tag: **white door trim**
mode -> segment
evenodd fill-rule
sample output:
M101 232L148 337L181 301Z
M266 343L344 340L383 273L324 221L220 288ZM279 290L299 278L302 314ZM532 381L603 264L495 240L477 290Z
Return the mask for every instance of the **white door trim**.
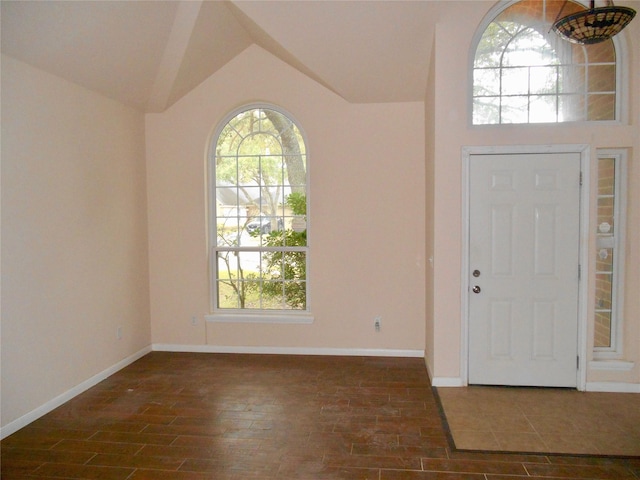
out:
M582 391L586 389L587 330L588 264L589 214L590 182L590 146L586 144L568 144L566 145L521 145L499 146L468 146L462 148L462 214L461 291L462 316L461 321L461 347L460 372L461 382L464 386L468 385L469 326L469 302L470 298L469 289L469 219L470 159L471 155L496 154L555 153L580 153L580 158L582 177L582 186L580 194L580 245L579 260L582 269L578 295L578 352L580 359L577 375L577 389Z

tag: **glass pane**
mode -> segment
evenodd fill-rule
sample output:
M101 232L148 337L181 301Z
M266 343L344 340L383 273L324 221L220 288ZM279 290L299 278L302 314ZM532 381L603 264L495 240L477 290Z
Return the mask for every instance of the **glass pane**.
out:
M287 308L306 309L306 282L302 281L286 281L284 284L285 296Z
M283 289L283 283L280 281L265 281L262 286L263 290L262 305L262 309L282 309L286 308L285 299L285 295Z
M240 303L238 293L234 290L229 282L221 280L217 282L218 299L218 308L225 309L231 309L240 308Z
M287 280L306 280L306 256L305 252L288 252L284 254L283 270L284 268L284 278Z
M219 185L216 189L216 194L217 208L218 212L222 212L222 216L223 216L230 212L232 208L236 208L238 204L238 197L239 193L237 187L233 184L227 184L227 186L221 186ZM218 182L224 181L219 179Z
M563 93L567 94L570 93L585 94L585 68L581 65L577 66L565 66L559 67L559 82L558 89L559 93Z
M615 159L611 158L600 158L598 161L598 196L607 195L615 195Z
M287 232L287 236L286 245L290 247L307 247L308 243L306 219L298 217L292 219L292 228Z
M235 247L239 245L241 240L241 227L238 226L238 217L217 217L217 233L216 244L220 247Z
M242 227L238 221L238 213L239 209L236 207L237 195L235 188L218 188L216 191L217 200L216 205L216 245L230 247L238 245L239 239L239 233Z
M526 95L529 90L529 67L515 67L513 68L504 68L502 71L502 84L501 86L503 95Z
M238 215L238 208L234 205L230 204L226 204L218 200L216 207L216 212L218 219L218 224L228 225L227 226L237 223L235 220ZM218 189L218 193L224 193L224 189ZM230 190L236 190L234 189L227 189Z
M263 276L266 278L272 279L276 278L278 279L282 278L282 266L283 252L279 251L270 251L260 253L262 262Z
M290 239L292 232L290 228L286 229L282 229L274 232L263 238L264 242L264 245L272 247L280 247L289 246Z
M599 197L597 201L597 223L598 233L612 235L614 232L614 197Z
M615 62L615 48L612 40L608 40L603 42L595 44L587 45L583 48L585 48L590 61L592 63Z
M233 279L238 278L238 272L237 255L232 251L223 251L225 250L217 252L217 279L225 281L233 281Z
M615 91L615 65L594 65L589 67L588 71L589 79L589 92L611 92Z
M570 57L574 64L583 64L587 63L586 51L585 46L571 43L568 47L570 48Z
M299 247L307 246L307 239L306 220L300 216L296 216L291 219L291 228L288 232L285 240L287 246L301 246Z
M596 304L595 306L596 310L611 310L612 306L612 274L596 274Z
M502 97L501 119L501 123L528 123L528 97L524 96L515 96L513 97Z
M559 109L558 120L559 122L578 121L583 121L586 117L585 112L584 95L561 95L558 100L559 102Z
M477 125L496 124L500 123L500 97L479 97L473 99L473 124Z
M239 205L247 209L250 216L257 215L259 212L259 207L262 195L261 188L257 186L250 186L246 185L239 188L238 201L238 205ZM253 210L251 210L251 206L257 207Z
M260 174L259 179L261 185L274 187L283 185L286 179L284 178L285 172L284 168L283 157L279 155L266 155L260 157Z
M530 108L529 118L529 122L532 123L557 122L556 101L557 97L554 95L542 95L540 96L531 96L529 110Z
M227 185L237 185L237 165L235 156L216 156L216 183L218 186Z
M500 80L499 82L500 69L496 68L488 68L484 69L474 69L473 95L476 96L499 95Z
M588 96L587 119L591 121L606 120L611 120L615 119L615 94L592 94Z
M256 172L258 172L259 162L258 157L252 156L242 156L237 158L238 182L236 182L240 185L256 185ZM219 175L216 176L219 178Z
M606 248L601 248L597 250L596 261L596 271L600 273L613 273L613 250Z
M244 279L257 277L260 275L262 266L260 252L254 251L243 251L239 252L236 252L236 256L239 269L241 269L240 273Z
M263 308L262 303L262 282L252 277L249 280L245 281L240 284L241 289L240 296L244 301L239 308L252 309L259 309Z
M611 312L596 312L595 317L594 342L594 346L597 347L604 348L611 347Z
M549 67L532 67L530 70L529 77L530 87L529 89L531 94L556 94L557 86L558 67L551 66Z

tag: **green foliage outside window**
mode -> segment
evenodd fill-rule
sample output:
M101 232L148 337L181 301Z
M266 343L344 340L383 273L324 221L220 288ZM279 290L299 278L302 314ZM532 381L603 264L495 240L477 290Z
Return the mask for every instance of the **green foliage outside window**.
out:
M263 293L273 298L280 298L284 295L284 300L289 307L295 309L306 309L306 251L291 251L287 252L277 251L264 253L263 259L266 263L266 269L267 273L263 275L265 282L263 286ZM299 231L288 229L271 232L265 240L266 245L272 247L287 245L288 246L307 246L307 231L305 227L304 230ZM290 194L287 198L287 205L291 208L294 215L306 216L306 196L300 192Z

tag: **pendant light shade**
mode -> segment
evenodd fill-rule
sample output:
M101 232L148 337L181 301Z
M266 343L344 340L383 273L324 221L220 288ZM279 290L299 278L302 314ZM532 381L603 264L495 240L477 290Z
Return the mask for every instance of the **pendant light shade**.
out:
M636 13L632 8L616 6L611 5L604 7L595 8L592 0L590 8L567 16L556 21L553 25L553 30L564 39L577 44L592 44L601 42L610 39L621 31L634 17Z

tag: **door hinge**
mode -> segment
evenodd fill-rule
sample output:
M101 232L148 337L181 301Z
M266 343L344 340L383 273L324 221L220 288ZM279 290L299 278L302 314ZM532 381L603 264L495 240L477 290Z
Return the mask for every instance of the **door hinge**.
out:
M576 365L576 369L579 370L580 366L579 360L580 360L579 356L576 357L577 362Z
M582 170L579 175L579 186L582 186L583 184L583 175Z
M578 280L581 280L581 266L579 263L578 268Z

